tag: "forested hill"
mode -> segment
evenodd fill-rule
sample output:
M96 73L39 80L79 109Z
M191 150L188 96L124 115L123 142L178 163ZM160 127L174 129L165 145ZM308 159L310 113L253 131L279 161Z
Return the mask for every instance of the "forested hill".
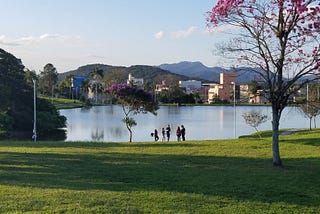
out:
M88 76L90 79L90 72L96 69L100 69L103 70L103 80L112 82L117 83L125 83L128 78L128 74L130 73L136 78L143 78L146 84L160 84L164 79L168 85L177 84L181 80L188 80L191 78L186 76L178 74L173 73L154 66L136 65L128 67L120 66L114 66L102 64L89 64L91 65L86 65L78 68L78 69L70 71L63 73L59 73L59 81L61 81L70 75L83 76Z

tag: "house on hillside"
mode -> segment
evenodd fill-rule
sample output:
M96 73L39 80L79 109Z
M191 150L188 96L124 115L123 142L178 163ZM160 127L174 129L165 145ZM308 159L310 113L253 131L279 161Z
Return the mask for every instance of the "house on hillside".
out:
M156 94L161 92L162 91L168 91L169 90L169 86L166 84L166 80L163 80L161 84L156 84L155 92Z
M135 78L134 75L133 77L131 73L129 73L127 83L128 85L131 84L139 86L142 86L144 82L144 79L142 78Z

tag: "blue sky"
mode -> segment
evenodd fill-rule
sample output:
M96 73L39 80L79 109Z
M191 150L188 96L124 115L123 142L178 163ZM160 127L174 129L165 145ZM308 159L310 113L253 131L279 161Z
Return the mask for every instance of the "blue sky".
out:
M80 66L92 63L102 63L112 65L120 65L127 66L140 64L147 65L158 65L164 63L176 63L182 61L199 61L208 66L224 66L219 58L212 54L216 44L222 41L223 34L214 32L208 33L206 26L206 12L210 10L214 4L216 0L0 0L0 24L1 28L0 35L0 47L20 58L27 68L37 71L42 70L45 64L52 63L57 69L59 73L74 69Z

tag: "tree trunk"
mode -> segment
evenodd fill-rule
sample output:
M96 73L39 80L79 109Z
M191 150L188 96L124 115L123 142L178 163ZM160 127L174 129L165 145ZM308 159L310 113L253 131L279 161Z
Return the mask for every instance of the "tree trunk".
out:
M260 139L262 139L262 137L259 131L255 126L254 129L255 129L257 134L258 134Z
M132 142L132 131L130 126L126 123L126 126L129 132L129 142Z
M273 161L273 165L276 166L282 166L282 162L280 157L279 144L279 122L281 114L281 111L275 107L271 108L273 109L272 116L273 116L272 125L272 143Z
M130 137L129 138L129 142L132 142L132 131L133 130L129 129Z

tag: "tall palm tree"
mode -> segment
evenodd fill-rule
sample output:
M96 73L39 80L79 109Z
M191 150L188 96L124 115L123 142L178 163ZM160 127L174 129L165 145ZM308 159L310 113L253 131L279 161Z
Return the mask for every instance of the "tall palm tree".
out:
M92 86L90 87L95 87L95 102L99 101L98 100L98 85L101 85L101 81L103 79L104 75L104 71L101 69L97 67L95 68L94 69L90 71L90 75L93 80L90 85ZM98 84L99 82L100 84Z

